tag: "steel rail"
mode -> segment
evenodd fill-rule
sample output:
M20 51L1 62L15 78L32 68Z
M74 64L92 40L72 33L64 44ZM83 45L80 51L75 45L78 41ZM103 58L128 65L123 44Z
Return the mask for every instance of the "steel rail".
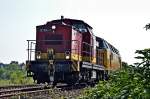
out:
M15 95L20 95L21 93L35 91L39 90L43 90L49 88L49 87L44 86L46 85L17 85L19 86L16 85L14 86L1 86L0 89L1 89L0 92L0 98L8 97L17 96Z

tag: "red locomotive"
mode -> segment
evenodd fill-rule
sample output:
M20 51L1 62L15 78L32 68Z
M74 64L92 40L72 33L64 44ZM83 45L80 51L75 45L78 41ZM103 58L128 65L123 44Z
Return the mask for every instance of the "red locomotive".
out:
M94 36L93 32L92 31L92 27L83 21L81 20L69 19L61 17L61 19L51 21L46 23L47 24L41 25L36 27L36 40L27 40L28 42L28 59L26 63L27 65L27 76L32 76L34 80L38 83L53 83L54 85L60 82L70 84L74 84L77 82L89 82L98 81L102 79L105 79L106 75L108 75L109 71L119 69L121 66L121 58L118 50L106 41L104 39ZM34 54L35 59L33 60L31 59L33 55L31 54Z

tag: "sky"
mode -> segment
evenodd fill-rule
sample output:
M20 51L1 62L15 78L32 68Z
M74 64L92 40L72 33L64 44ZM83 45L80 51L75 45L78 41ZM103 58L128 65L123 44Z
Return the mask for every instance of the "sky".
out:
M25 62L27 59L27 40L35 39L36 33L35 26L44 24L47 22L55 19L59 19L62 14L66 18L80 19L84 21L93 27L93 31L95 35L103 38L116 47L120 52L123 61L128 62L126 63L133 64L136 60L133 58L136 56L135 51L138 49L150 48L150 30L146 31L143 27L150 22L150 5L149 7L150 1L148 0L0 0L0 39L0 62L6 63L10 63L12 61Z

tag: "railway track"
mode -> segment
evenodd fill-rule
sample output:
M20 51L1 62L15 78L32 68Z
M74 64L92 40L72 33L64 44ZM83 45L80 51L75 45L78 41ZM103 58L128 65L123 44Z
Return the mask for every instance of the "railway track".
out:
M21 96L32 95L30 94L34 95L36 93L44 93L48 92L49 87L44 85L38 85L34 84L32 85L16 85L12 86L14 85L10 86L1 86L0 89L0 99L2 98L15 97L19 97Z
M40 85L34 84L32 85L23 85L7 86L1 86L0 89L0 99L7 99L12 98L12 97L16 99L20 99L20 97L26 98L27 97L33 97L41 95L46 97L50 97L50 99L56 98L55 99L59 98L58 99L63 96L64 97L70 97L74 96L74 97L80 94L81 94L80 91L81 90L87 86L84 84L79 84L81 85L77 84L73 86L64 85L60 85L62 84L56 86L55 88L52 88L52 86L46 85Z

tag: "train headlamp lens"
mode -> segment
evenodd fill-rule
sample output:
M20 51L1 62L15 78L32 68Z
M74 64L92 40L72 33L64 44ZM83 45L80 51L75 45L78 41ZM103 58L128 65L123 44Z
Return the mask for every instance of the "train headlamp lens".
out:
M56 28L56 26L54 25L52 25L52 30L55 30Z
M68 55L67 54L66 59L69 59L71 57Z
M70 59L70 53L71 52L67 51L65 52L66 58L66 59Z
M41 59L41 56L39 55L37 55L37 59Z
M37 56L36 57L37 59L41 59L41 52L37 52Z

